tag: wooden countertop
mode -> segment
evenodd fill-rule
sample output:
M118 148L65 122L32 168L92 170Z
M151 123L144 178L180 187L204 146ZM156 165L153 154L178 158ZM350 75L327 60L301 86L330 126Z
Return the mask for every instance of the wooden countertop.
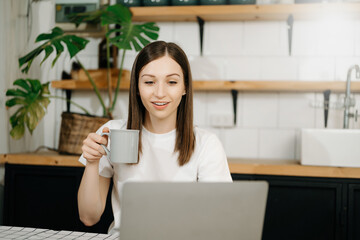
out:
M78 160L80 156L72 155L60 155L59 153L52 151L45 151L47 152L35 153L27 153L5 154L0 154L0 164L8 163L13 164L36 165L57 166L84 167Z
M300 163L295 161L262 160L253 159L228 159L231 173L247 174L270 175L295 176L314 177L345 178L360 178L360 168L336 167L312 166L308 166L300 165ZM34 153L2 154L0 156L0 164L8 163L13 164L37 165L58 166L83 167L83 166L78 160L79 156L69 155L61 155L56 152L48 152Z

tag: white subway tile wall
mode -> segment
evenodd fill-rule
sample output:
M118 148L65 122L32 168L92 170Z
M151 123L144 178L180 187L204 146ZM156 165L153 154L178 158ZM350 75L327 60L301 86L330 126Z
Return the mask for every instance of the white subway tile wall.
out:
M280 93L279 96L278 119L279 122L278 127L283 128L299 128L303 127L307 128L311 128L315 127L315 108L311 106L311 102L315 101L315 93L298 93L294 94L288 93Z
M160 22L156 24L158 25L160 29L159 34L159 40L161 40L165 41L170 42L174 41L174 23L170 22Z
M221 140L224 146L226 154L228 158L247 158L254 159L258 158L259 154L259 129L250 129L234 128L229 129L221 129L221 136L220 140Z
M263 57L260 62L260 75L258 80L295 80L297 79L298 71L298 59L290 56L272 57L273 56L269 57Z
M355 34L354 23L353 21L346 21L334 18L324 19L319 22L318 35L317 41L318 45L317 54L325 56L348 56L353 54L355 45L354 38Z
M335 57L299 57L298 62L298 79L304 81L333 81L335 77Z
M249 57L244 56L238 57L228 57L224 56L224 58L227 58L228 62L226 65L225 70L225 75L226 73L225 79L228 80L259 80L260 78L261 72L260 68L261 62L261 57L253 57L249 56Z
M243 40L244 38L243 50L245 55L266 56L286 56L288 53L288 47L286 39L287 39L287 36L283 34L283 28L286 27L285 23L280 21L254 22L250 21L248 22L244 22L244 33Z
M292 44L292 55L296 57L297 56L316 56L317 46L318 31L316 22L314 21L294 21L293 25Z
M359 58L360 54L360 43L359 45L360 39L360 20L354 20L355 28L355 54L353 54Z
M219 80L224 79L225 72L225 65L226 67L228 60L222 57L207 57L193 56L189 55L189 61L191 66L192 72L192 78L195 80Z
M243 41L244 31L243 22L209 22L204 24L204 36L205 40L204 45L204 56L208 57L217 56L227 56L238 55L243 54Z
M195 92L194 95L193 104L194 124L195 125L202 126L206 126L207 124L207 93L205 92Z
M334 21L295 21L293 30L292 53L290 57L289 52L287 24L283 21L255 22L206 22L204 28L203 57L200 53L200 44L199 25L194 22L175 22L157 23L160 27L160 35L159 40L173 41L180 45L188 55L192 70L194 80L282 80L305 81L345 81L348 68L354 64L360 64L360 20L338 22ZM235 126L223 128L213 128L211 120L213 116L233 116L233 103L230 91L218 92L194 92L194 124L216 133L222 142L228 158L300 160L300 128L324 128L324 111L320 106L323 102L323 93L283 93L273 92L267 93L239 91L237 102L237 122ZM97 68L97 43L94 42L80 57L86 66ZM329 109L328 128L342 128L343 111L339 109ZM78 100L99 113L100 108L95 97L90 98L87 93L74 93L74 100ZM128 94L121 91L115 115L124 119L127 115ZM124 67L130 70L136 55L135 51L127 51ZM329 99L334 104L342 99L344 94L332 93ZM360 123L351 118L350 127L355 128L360 128ZM360 109L360 94L356 94L357 105L356 109Z
M272 159L287 160L291 160L295 159L296 129L260 129L259 132L259 153L258 157L261 159Z
M241 117L243 122L242 126L245 128L276 128L278 125L278 115L273 113L278 113L279 102L278 98L278 94L264 93L243 93L243 109L242 114L238 117Z
M179 45L185 52L188 55L196 56L200 56L200 42L199 25L195 22L178 22L174 23L174 39L173 41Z
M211 121L214 116L223 115L232 115L233 113L233 104L231 95L230 91L228 92L210 92L207 94L206 105L207 112L206 113L206 124L207 126L211 126Z

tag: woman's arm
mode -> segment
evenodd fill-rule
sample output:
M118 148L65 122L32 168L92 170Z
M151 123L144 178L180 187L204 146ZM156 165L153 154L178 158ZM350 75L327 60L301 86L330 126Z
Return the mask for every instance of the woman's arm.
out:
M99 160L105 153L100 144L107 145L107 138L99 135L95 133L90 133L86 139L84 140L82 148L83 152L83 156L86 160L86 165L85 169L80 185L78 192L78 207L80 219L86 226L91 226L97 223L100 219L104 211L108 192L110 183L110 178L103 177L99 175ZM109 128L104 127L103 132L109 132Z
M85 169L81 182L78 193L78 207L80 219L86 226L91 226L97 223L100 219L105 209L106 201L107 196L111 179L103 177L99 175L99 162L93 163L88 162Z

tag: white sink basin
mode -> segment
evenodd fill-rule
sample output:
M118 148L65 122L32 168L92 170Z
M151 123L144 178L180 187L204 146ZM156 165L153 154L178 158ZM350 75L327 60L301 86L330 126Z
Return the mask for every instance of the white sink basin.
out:
M360 130L348 129L301 129L301 164L306 165L328 166L351 167L360 167Z

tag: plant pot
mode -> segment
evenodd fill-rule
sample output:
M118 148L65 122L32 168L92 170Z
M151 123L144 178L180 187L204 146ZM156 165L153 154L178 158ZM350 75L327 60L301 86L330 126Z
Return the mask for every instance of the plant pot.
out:
M79 155L83 153L81 148L83 144L83 140L85 140L88 134L95 131L108 121L110 120L110 118L93 116L75 113L63 112L62 117L60 133L59 147L58 149L59 153L66 154L74 154Z

